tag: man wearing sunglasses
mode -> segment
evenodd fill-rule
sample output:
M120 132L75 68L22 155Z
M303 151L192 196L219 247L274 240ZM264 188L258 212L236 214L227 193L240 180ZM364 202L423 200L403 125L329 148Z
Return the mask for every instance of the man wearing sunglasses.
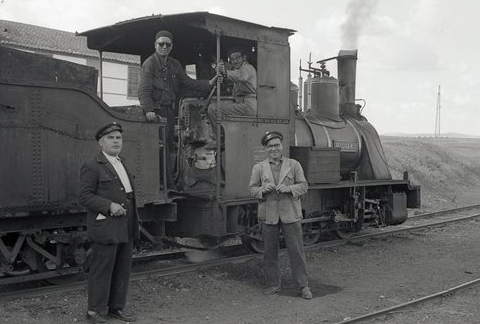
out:
M197 80L190 78L182 67L179 61L169 56L173 47L173 37L172 33L166 30L161 30L156 35L154 44L156 52L146 59L142 65L140 76L138 91L138 97L143 110L148 121L153 121L159 116L167 119L166 144L167 157L170 157L170 151L173 146L173 141L176 112L175 106L177 98L181 93L185 89L197 92L201 92L207 94L216 83L217 75L210 80ZM167 183L171 186L172 182L170 178ZM167 170L167 174L171 176L171 170ZM168 167L172 163L166 163Z
M173 37L172 33L166 30L161 30L156 35L154 44L156 52L146 59L142 65L140 76L138 91L138 98L146 116L147 120L154 120L156 115L167 118L170 121L169 117L174 117L172 113L177 97L184 88L194 91L207 93L216 82L216 75L210 80L196 80L189 78L179 61L169 56L173 47Z

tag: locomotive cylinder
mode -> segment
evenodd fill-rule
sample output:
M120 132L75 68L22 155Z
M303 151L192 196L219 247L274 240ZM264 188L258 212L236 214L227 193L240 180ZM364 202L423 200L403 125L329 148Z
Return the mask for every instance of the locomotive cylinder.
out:
M355 95L356 66L357 56L358 50L341 50L337 58L338 77L339 85L340 107L340 114L351 116L356 116Z

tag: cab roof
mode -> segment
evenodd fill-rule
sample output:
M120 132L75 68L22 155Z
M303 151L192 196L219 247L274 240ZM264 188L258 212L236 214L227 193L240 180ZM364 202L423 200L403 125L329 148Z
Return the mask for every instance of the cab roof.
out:
M139 55L143 57L147 56L152 52L155 35L159 30L166 29L173 33L175 47L191 46L196 44L215 45L215 35L279 44L288 45L288 37L294 34L295 30L273 27L268 27L207 12L193 12L180 14L162 15L153 15L120 22L112 25L86 31L79 34L87 37L87 44L88 48L101 51Z

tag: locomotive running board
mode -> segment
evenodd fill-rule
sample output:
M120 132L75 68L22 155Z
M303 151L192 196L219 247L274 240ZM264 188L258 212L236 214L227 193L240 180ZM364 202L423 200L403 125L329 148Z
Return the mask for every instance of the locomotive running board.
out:
M0 285L6 285L26 282L33 281L58 277L83 273L84 271L82 266L76 266L78 267L73 267L55 270L48 271L40 273L11 277L4 277L0 278Z

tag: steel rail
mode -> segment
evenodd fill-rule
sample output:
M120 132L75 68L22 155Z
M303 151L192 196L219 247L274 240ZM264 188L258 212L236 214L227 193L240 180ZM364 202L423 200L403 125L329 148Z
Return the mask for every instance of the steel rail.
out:
M474 286L480 284L480 278L478 278L473 280L450 288L442 291L438 292L416 299L390 307L374 312L359 316L354 318L350 318L333 324L337 324L356 323L369 319L377 317L381 315L385 315L389 313L397 310L406 308L413 305L417 305L422 303L439 297L443 297L466 288Z
M247 255L228 258L207 261L199 263L170 267L162 269L157 269L144 271L131 274L131 280L134 281L145 279L152 277L166 277L174 275L183 274L210 268L217 266L226 264L243 262L257 258L261 258L262 254L249 254ZM80 290L86 288L87 280L64 285L58 285L39 287L15 291L3 293L0 293L0 300L5 300L23 297L30 297L40 295L45 295L55 293L70 292Z
M454 218L435 222L430 222L423 224L411 226L412 227L395 228L387 227L389 228L384 228L385 230L381 232L372 233L354 236L344 239L336 241L331 241L325 242L327 246L331 246L327 243L334 242L332 243L338 242L344 244L332 245L333 246L337 246L353 242L364 240L369 238L386 236L391 234L395 234L399 233L406 232L437 226L474 219L475 218L480 217L480 213L464 216ZM315 248L315 245L310 246Z
M440 214L451 213L470 209L479 208L480 208L480 204L472 204L474 205L470 205L459 207L449 209L445 209L432 212L423 213L421 214L408 216L407 221L413 219L418 219L430 217L440 215Z
M442 225L477 218L480 214L474 214L436 222L429 222L425 224L417 225L411 227L399 228L395 228L391 227L386 230L379 232L354 236L344 239L330 241L320 242L309 246L305 246L305 250L312 250L320 248L336 247L346 245L353 242L362 241L371 238L386 236L393 234L412 231L420 229ZM196 271L230 263L244 262L253 259L262 257L262 254L249 254L240 256L207 261L194 264L185 265L160 269L149 270L144 272L132 273L132 280L138 280L147 278L152 276L159 277L164 277L178 274L182 274ZM45 295L51 293L73 291L83 289L85 285L85 281L59 286L52 286L40 287L4 293L0 293L0 300L5 299L10 299L41 294ZM288 252L284 249L279 252L285 254Z

